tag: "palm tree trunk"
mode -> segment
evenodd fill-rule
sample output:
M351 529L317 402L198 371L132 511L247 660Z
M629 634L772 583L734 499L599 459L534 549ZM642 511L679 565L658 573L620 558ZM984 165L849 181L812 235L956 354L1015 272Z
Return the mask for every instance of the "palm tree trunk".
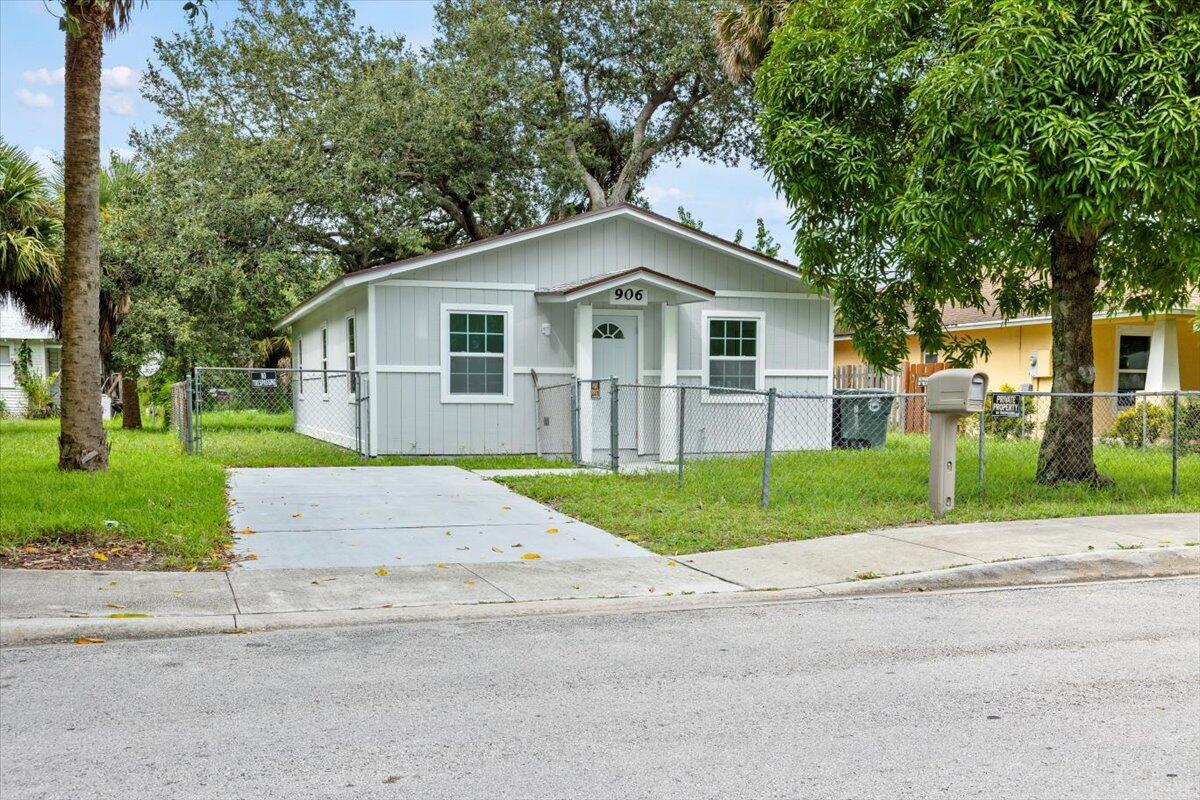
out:
M72 1L67 10L78 22L78 32L66 35L65 92L65 130L63 172L65 205L62 292L63 297L60 458L60 470L102 470L107 468L109 449L102 421L99 392L101 379L99 339L99 176L100 159L99 134L99 108L105 3Z
M1056 233L1051 242L1052 393L1090 393L1094 391L1095 373L1092 328L1092 319L1099 276L1093 263L1098 235L1086 230L1079 238ZM1052 400L1038 459L1037 482L1045 484L1082 482L1093 484L1106 483L1095 466L1093 446L1093 397L1054 396Z
M143 425L141 415L136 372L131 373L127 372L122 374L121 385L122 413L122 429L141 429Z

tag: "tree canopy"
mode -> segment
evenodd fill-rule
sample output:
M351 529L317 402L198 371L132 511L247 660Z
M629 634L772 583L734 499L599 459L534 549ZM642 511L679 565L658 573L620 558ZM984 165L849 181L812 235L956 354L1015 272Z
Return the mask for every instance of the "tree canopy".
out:
M996 287L1000 310L1007 316L1050 309L1053 242L1071 240L1091 243L1099 279L1095 307L1149 312L1185 303L1200 274L1200 47L1200 11L1194 2L1147 0L1116 4L1069 0L1056 2L814 0L791 5L772 41L774 46L756 77L767 164L793 211L800 268L818 285L835 290L843 322L855 330L854 346L872 362L887 367L903 358L909 314L926 350L946 347L940 311L946 303L982 307L984 283Z

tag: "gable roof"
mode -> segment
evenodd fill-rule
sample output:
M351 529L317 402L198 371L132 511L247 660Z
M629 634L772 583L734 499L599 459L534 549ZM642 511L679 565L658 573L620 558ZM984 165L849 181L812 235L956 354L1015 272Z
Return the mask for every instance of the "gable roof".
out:
M297 305L276 323L275 328L285 327L312 309L348 288L434 265L556 232L609 219L630 218L740 259L781 275L794 277L798 274L795 267L779 259L771 258L749 248L687 226L651 211L629 204L621 204L588 212L460 245L429 254L419 255L340 276Z
M612 272L604 273L558 286L535 290L535 297L553 302L569 302L629 283L640 280L696 300L707 300L716 296L716 292L704 286L677 278L647 267L641 266Z

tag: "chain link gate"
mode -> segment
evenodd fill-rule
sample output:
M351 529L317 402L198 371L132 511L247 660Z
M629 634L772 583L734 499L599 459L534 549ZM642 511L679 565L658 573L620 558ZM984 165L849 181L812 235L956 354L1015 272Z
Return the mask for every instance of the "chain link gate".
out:
M180 438L191 453L220 455L213 450L243 431L291 431L366 455L370 455L370 387L367 373L357 371L243 367L196 367L185 384L191 425L179 427Z

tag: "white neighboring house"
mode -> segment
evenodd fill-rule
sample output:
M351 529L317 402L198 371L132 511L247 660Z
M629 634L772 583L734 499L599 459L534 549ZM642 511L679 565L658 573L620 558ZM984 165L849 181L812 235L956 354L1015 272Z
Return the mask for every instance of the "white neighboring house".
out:
M31 322L8 298L0 298L0 396L9 415L18 415L24 412L27 404L24 392L16 385L15 366L22 343L27 344L31 351L31 370L44 376L61 372L61 345L50 328ZM59 383L55 381L54 394L57 402Z
M551 406L535 410L534 371L540 385L616 376L622 384L701 384L756 390L826 394L832 389L833 315L831 300L803 285L793 266L637 207L621 205L339 277L283 317L277 326L291 330L295 365L306 369L363 370L369 389L366 450L371 454L530 453L539 445L539 428L568 431L570 393L560 392ZM704 438L705 451L745 451L761 447L762 396L705 395L689 418L689 430ZM344 391L345 376L323 381L305 380L295 395L296 431L350 447L357 445L354 390ZM641 393L635 413L623 415L619 433L621 456L670 458L675 449L675 407L650 391ZM579 449L585 455L608 447L606 388L596 396L586 384L579 399ZM780 433L776 449L829 448L829 420L814 417L807 425ZM564 440L541 451L564 452L570 444Z

